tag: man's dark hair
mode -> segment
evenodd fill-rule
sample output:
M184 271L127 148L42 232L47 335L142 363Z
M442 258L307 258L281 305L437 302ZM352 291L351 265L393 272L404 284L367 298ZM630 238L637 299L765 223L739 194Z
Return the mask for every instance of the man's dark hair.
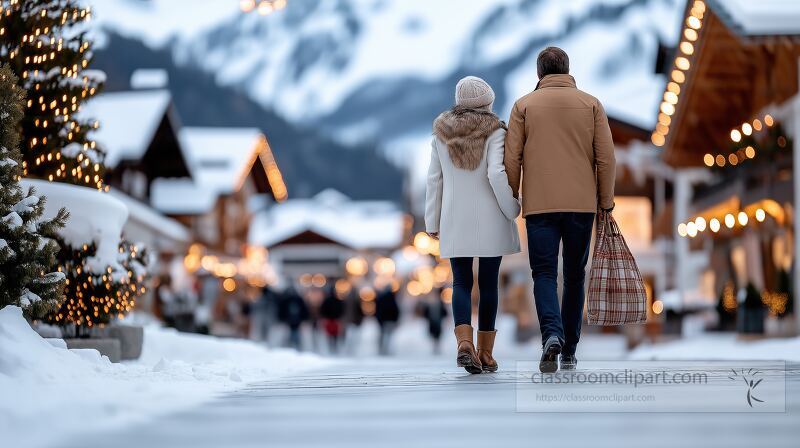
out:
M537 71L540 79L547 75L556 74L569 74L569 57L563 50L557 47L547 47L539 53L537 60Z

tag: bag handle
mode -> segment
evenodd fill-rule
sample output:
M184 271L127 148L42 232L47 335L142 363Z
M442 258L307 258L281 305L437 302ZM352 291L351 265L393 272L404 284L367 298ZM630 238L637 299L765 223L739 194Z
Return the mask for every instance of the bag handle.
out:
M604 234L610 236L615 236L621 233L611 213L611 212L600 210L597 215L599 224L603 227Z

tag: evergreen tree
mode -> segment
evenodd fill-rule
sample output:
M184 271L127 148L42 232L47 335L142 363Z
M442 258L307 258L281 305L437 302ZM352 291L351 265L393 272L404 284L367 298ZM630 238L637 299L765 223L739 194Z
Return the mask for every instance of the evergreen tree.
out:
M53 220L41 220L45 198L38 196L31 187L26 193L19 184L20 174L19 132L18 125L23 113L24 92L16 85L16 78L8 67L0 66L0 186L0 274L0 308L9 305L21 306L28 317L39 318L57 309L62 302L65 279L64 273L56 271L56 257L59 247L54 239L67 218L67 213L63 208Z
M91 18L91 9L82 7L80 0L0 0L0 63L7 63L17 76L19 85L27 91L26 111L22 120L22 175L109 191L104 184L105 168L103 162L104 154L90 135L100 124L92 118L79 115L81 105L97 93L105 78L103 73L89 68L92 58L91 43L87 38L88 29L85 22ZM84 328L106 323L130 310L143 289L139 282L145 281L146 265L142 252L127 243L121 243L118 260L102 260L108 265L99 265L95 242L88 242L80 247L72 247L59 238L60 248L57 259L66 277L65 300L58 310L47 316L45 320L63 325L74 324L77 332ZM102 210L97 210L97 219L102 219Z
M76 116L82 102L96 94L105 78L102 72L88 69L92 59L91 44L86 38L87 28L85 22L91 18L91 9L81 7L77 0L0 0L0 63L7 63L18 77L21 86L27 91L26 112L22 120L22 135L23 175L103 189L103 154L88 134L99 125L94 119Z

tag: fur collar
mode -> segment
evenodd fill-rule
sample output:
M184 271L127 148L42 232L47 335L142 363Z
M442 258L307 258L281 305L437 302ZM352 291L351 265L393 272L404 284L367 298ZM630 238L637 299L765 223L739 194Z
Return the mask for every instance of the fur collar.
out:
M468 170L475 170L482 161L486 140L492 133L501 128L506 129L505 123L499 120L498 116L492 112L455 106L456 107L439 115L434 122L433 131L434 135L444 142L447 146L450 157L454 165L458 168Z

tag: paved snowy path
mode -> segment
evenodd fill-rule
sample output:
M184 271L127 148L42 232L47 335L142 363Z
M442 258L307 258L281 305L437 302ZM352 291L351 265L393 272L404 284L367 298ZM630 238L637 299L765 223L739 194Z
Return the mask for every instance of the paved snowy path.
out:
M719 414L649 413L569 413L555 414L515 412L516 384L524 378L513 371L514 361L500 360L507 369L496 374L468 375L452 367L449 360L431 359L412 365L403 359L357 360L333 368L253 386L193 410L161 418L156 421L98 436L82 436L66 443L66 447L226 447L396 447L486 446L555 447L696 446L701 441L707 447L795 446L800 437L798 408L800 404L800 365L790 365L786 377L787 413L760 414L744 413Z

